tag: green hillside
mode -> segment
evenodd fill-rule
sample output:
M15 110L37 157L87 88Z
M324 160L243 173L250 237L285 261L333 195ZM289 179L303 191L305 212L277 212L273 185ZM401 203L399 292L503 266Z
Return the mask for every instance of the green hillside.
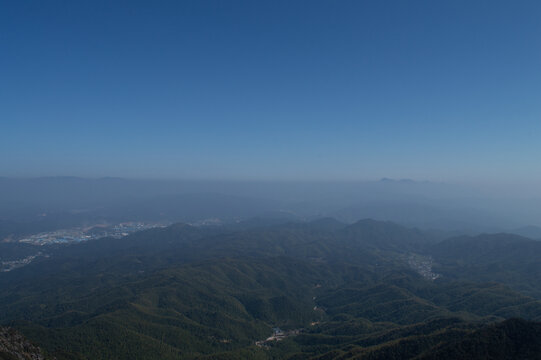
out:
M537 323L521 322L514 327L496 324L511 317L541 322L541 303L532 293L511 287L485 270L487 278L482 281L462 275L461 264L467 265L460 252L454 253L445 248L452 239L438 244L428 234L389 223L367 220L348 226L327 220L311 223L293 223L244 229L219 228L199 228L178 224L168 228L145 231L120 239L103 239L82 244L51 248L49 257L0 276L0 321L21 330L28 338L59 359L225 359L252 358L256 359L351 358L429 358L444 351L454 343L475 346L465 340L475 335L478 343L497 342L501 332L485 330L504 326L509 337L524 327L537 327ZM425 265L431 263L436 271L445 270L444 276L435 278L426 276ZM266 341L273 333L273 327L284 332L281 341ZM509 263L511 267L520 256L514 254ZM473 259L476 255L472 250L467 256Z

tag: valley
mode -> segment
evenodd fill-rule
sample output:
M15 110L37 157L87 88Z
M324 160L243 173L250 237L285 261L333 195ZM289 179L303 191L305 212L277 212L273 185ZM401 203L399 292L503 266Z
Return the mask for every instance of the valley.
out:
M482 255L487 265L468 277L463 275L463 263L458 254L476 255L477 240L490 245L490 254L497 263L502 255L509 259L505 268L528 280L523 272L540 271L534 251L541 253L536 241L505 234L485 235L464 243L464 251L454 253L442 250L454 239L440 241L423 232L391 223L365 219L353 224L344 224L332 219L320 219L312 222L293 222L239 230L225 226L196 227L184 224L149 229L119 238L112 237L50 247L50 257L37 258L26 266L0 274L0 287L9 290L0 295L0 322L11 325L58 359L100 358L141 359L259 358L263 359L338 358L348 353L370 358L389 358L384 348L402 351L394 345L398 339L417 342L418 355L432 353L436 343L468 336L507 319L519 317L531 321L541 321L541 302L533 283L500 280L487 254ZM506 251L508 244L530 253L531 263L524 257L513 257Z

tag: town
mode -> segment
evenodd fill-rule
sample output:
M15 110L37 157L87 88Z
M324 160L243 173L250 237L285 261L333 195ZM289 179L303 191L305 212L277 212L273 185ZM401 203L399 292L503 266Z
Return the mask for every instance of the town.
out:
M13 270L24 266L29 264L36 258L40 256L48 257L48 255L41 253L43 252L39 252L34 255L31 255L21 259L10 261L1 261L0 264L0 272L8 272Z
M276 341L281 341L289 337L299 335L302 331L304 329L295 329L287 331L283 331L278 327L274 327L273 329L273 333L271 336L264 340L256 341L255 344L256 346L268 349L270 344L271 344Z
M58 230L31 235L19 240L19 242L42 246L46 245L71 243L92 240L106 237L119 238L123 237L135 232L153 228L166 226L166 224L135 222L125 222L113 226L101 225L96 225L91 227L81 228L62 229Z
M429 257L422 256L418 254L410 254L408 258L408 265L419 274L425 278L432 281L437 279L441 277L441 275L436 273L432 271L433 259Z

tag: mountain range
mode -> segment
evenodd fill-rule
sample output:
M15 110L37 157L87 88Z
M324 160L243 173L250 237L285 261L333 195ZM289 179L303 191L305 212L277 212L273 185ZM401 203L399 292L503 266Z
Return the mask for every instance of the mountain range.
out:
M490 234L454 237L442 240L431 233L389 222L366 219L348 225L329 217L309 222L264 223L257 221L231 226L196 227L185 224L147 230L120 239L104 238L78 244L35 247L46 254L24 267L0 274L0 323L15 328L50 355L60 359L235 359L366 358L370 359L407 358L452 358L459 351L471 351L475 358L486 358L486 344L509 343L505 351L526 356L535 351L540 341L537 321L541 321L541 285L536 281L541 273L541 242L510 234ZM6 243L6 247L16 248L19 243ZM520 337L524 331L533 339Z

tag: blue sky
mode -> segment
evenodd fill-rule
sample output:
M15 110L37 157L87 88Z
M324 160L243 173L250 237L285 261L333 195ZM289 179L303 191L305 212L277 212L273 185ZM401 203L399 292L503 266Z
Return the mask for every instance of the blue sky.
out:
M351 180L387 177L453 181L541 181L541 2L537 1L75 1L24 1L0 2L0 176L46 176L53 175L236 179L270 179Z

